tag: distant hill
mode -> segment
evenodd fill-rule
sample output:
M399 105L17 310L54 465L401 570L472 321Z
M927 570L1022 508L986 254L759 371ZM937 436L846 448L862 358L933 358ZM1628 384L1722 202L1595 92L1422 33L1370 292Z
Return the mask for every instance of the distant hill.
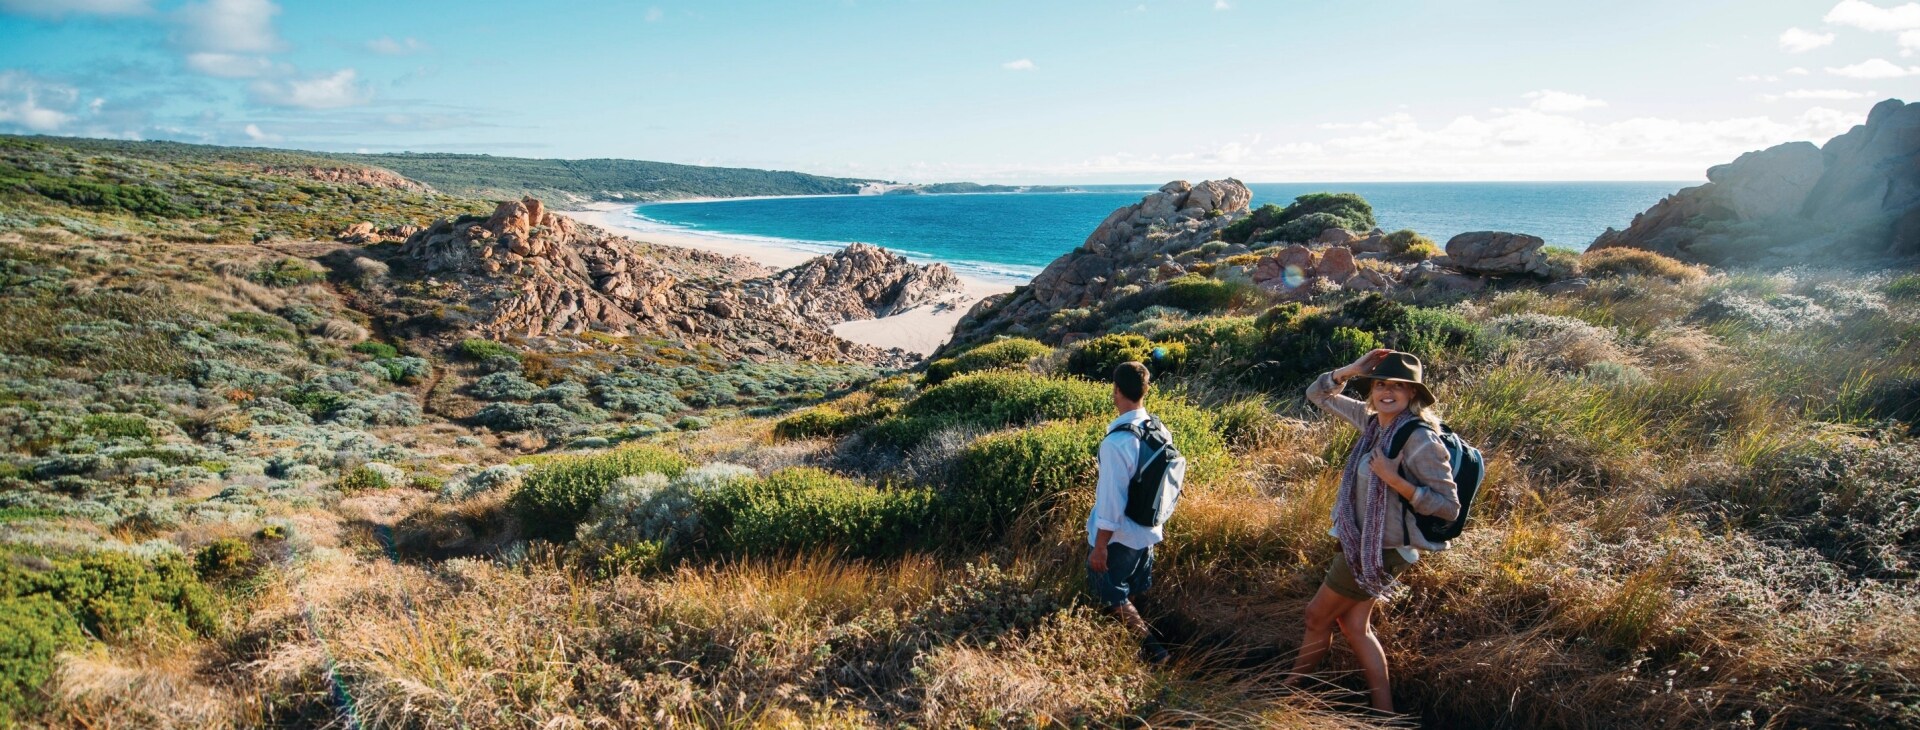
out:
M512 198L528 195L551 199L663 199L781 195L856 194L864 184L881 181L817 176L798 172L696 166L622 159L595 159L577 160L498 157L489 155L400 153L396 154L326 154L332 159L383 167L451 194L488 198Z
M131 141L32 136L0 136L96 154L107 154L166 162L223 162L265 167L323 167L367 166L387 169L449 195L487 199L517 198L529 195L554 200L644 199L648 200L775 195L857 194L863 186L885 181L826 177L796 172L696 166L622 159L561 160L432 153L356 154L206 145L159 141Z

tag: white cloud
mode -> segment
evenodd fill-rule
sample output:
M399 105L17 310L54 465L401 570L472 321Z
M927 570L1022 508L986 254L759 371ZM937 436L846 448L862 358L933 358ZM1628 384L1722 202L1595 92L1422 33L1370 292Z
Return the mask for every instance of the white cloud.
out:
M1232 5L1226 0L1214 0L1213 9L1217 11L1223 11L1232 9Z
M1827 67L1826 71L1833 75L1857 79L1881 79L1898 78L1920 74L1920 67L1903 67L1883 59L1877 58L1844 67Z
M665 13L659 6L654 6L648 8L644 16L645 21L651 23L661 21L664 17Z
M1809 75L1811 72L1807 69L1803 67L1794 67L1788 69L1785 73L1788 75L1802 76Z
M283 139L280 135L265 132L256 124L250 123L244 126L244 133L250 140L258 142L279 142Z
M264 75L273 69L273 64L264 57L248 55L208 52L197 52L186 55L186 63L189 68L205 75L223 78L251 78Z
M1908 30L1900 33L1897 37L1897 42L1901 49L1900 54L1904 57L1909 57L1920 51L1920 30Z
M1577 94L1550 90L1540 90L1527 93L1523 98L1530 100L1530 108L1537 111L1552 113L1566 113L1607 106L1607 102Z
M356 70L348 68L327 75L300 79L261 79L250 85L249 89L255 102L268 105L309 109L331 109L365 104L370 98L370 94L358 84Z
M45 82L19 71L0 72L0 130L23 131L37 133L53 133L61 131L76 118L72 111L79 98L78 91L73 87Z
M70 15L125 16L144 14L150 11L148 0L0 0L0 12L4 12L57 19Z
M393 56L410 55L425 50L428 46L414 37L407 37L403 39L395 39L389 36L385 36L369 41L365 45L366 49L377 54Z
M184 6L177 12L176 19L179 25L173 39L176 43L191 51L229 53L267 53L281 50L283 43L272 26L272 19L280 10L271 0L205 0Z
M1765 82L1769 83L1781 81L1780 77L1776 75L1745 75L1737 78L1736 80L1742 82Z
M1780 48L1790 53L1802 53L1823 47L1832 44L1836 37L1834 33L1815 33L1795 27L1785 31L1779 36L1778 41Z
M1876 93L1872 91L1856 91L1840 89L1799 89L1785 92L1779 95L1762 95L1762 99L1769 102L1777 101L1782 99L1793 100L1850 100L1875 97Z
M1257 180L1435 180L1698 179L1709 166L1727 162L1742 153L1796 140L1823 142L1863 121L1865 114L1818 108L1785 117L1758 116L1700 120L1642 117L1602 123L1525 108L1498 108L1487 114L1428 121L1403 112L1368 120L1322 123L1323 132L1281 144L1260 144L1246 139L1202 145L1182 151L1116 153L1069 164L1033 164L1014 169L995 166L956 166L942 173L917 173L921 177L977 179L1140 180L1228 176Z
M1823 20L1830 24L1848 26L1876 32L1888 32L1915 29L1920 29L1920 3L1911 2L1901 5L1884 8L1862 0L1842 0L1829 11Z
M1003 69L1014 71L1029 71L1033 70L1037 67L1031 59L1023 58L1001 64Z

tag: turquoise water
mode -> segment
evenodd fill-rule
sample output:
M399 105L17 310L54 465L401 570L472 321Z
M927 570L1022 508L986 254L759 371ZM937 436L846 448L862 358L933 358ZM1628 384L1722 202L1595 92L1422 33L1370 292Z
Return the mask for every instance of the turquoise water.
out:
M1113 209L1135 203L1158 186L1088 186L1085 192L886 196L833 196L645 204L633 211L638 224L736 238L822 253L854 241L878 244L919 261L943 261L965 274L1005 281L1024 282L1054 259L1078 246ZM1583 249L1607 227L1625 228L1633 216L1689 182L1567 182L1559 183L1318 183L1250 184L1255 204L1290 202L1295 196L1312 192L1355 192L1370 200L1382 229L1412 228L1443 243L1458 232L1498 230L1536 234L1552 245Z

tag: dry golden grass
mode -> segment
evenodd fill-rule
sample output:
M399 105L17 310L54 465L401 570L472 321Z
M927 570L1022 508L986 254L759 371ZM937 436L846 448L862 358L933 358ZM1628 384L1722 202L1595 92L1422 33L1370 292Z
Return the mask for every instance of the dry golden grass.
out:
M1663 255L1644 250L1625 248L1589 250L1580 256L1580 268L1584 274L1596 277L1608 277L1630 275L1664 278L1676 282L1686 282L1697 281L1707 274L1702 267L1687 264Z

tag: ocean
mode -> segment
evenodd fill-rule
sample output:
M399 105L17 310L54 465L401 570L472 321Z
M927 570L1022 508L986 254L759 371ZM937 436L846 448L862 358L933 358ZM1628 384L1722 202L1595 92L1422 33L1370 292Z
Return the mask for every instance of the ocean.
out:
M1081 186L1084 192L869 196L819 196L641 204L634 210L635 225L734 238L825 254L855 240L883 246L921 262L943 261L964 275L1022 284L1055 258L1078 246L1113 209L1135 203L1158 186L1140 185ZM1550 244L1582 250L1607 227L1625 228L1636 214L1690 182L1571 182L1515 183L1475 182L1469 183L1291 183L1249 184L1255 207L1268 202L1284 205L1299 195L1314 192L1354 192L1370 200L1382 229L1411 228L1442 243L1457 233L1479 230L1500 230L1538 235Z

